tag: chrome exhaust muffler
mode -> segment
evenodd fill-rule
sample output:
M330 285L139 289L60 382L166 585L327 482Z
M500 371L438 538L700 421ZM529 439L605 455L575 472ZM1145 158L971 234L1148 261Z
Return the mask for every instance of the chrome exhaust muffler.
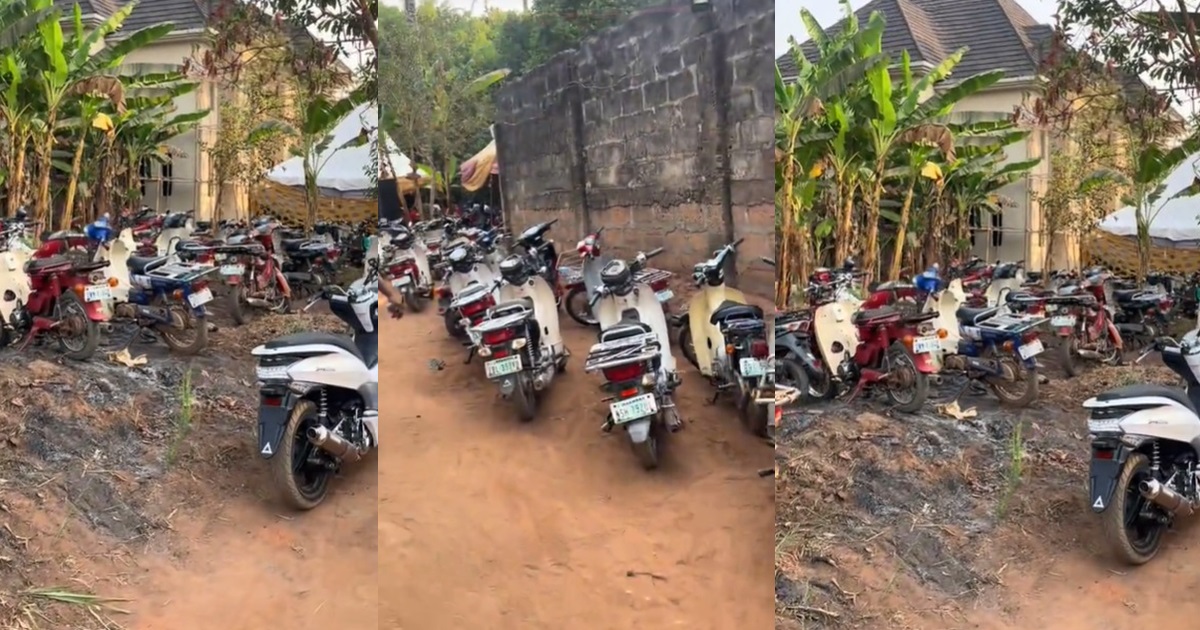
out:
M1187 498L1155 479L1151 479L1140 482L1139 491L1143 497L1159 506L1174 515L1191 515L1195 510L1196 506Z
M308 428L307 435L309 441L319 448L345 461L358 461L365 453L365 449L361 450L350 442L323 426Z

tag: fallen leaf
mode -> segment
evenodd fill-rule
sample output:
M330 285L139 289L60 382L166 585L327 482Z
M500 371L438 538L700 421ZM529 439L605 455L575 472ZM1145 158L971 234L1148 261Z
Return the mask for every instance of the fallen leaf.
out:
M140 355L136 357L132 357L127 348L117 352L109 354L109 360L120 364L130 368L145 365L148 361L145 355Z
M977 413L976 408L972 407L965 410L961 409L956 400L940 406L936 410L942 414L953 418L957 420L962 420L976 417Z

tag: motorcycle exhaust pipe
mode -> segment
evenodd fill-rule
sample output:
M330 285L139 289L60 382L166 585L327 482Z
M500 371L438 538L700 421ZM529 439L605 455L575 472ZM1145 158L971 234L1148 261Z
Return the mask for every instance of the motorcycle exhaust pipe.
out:
M365 454L365 450L360 450L354 445L322 425L308 428L307 435L309 441L319 448L345 461L358 461Z
M270 303L266 300L261 298L251 297L246 297L246 302L251 306L259 308L270 308Z
M1155 479L1143 480L1139 486L1139 491L1143 497L1161 507L1174 515L1191 515L1195 510L1195 505L1187 498Z
M1080 349L1076 351L1080 357L1087 359L1096 360L1100 360L1104 358L1104 357L1100 352L1092 350L1084 349Z

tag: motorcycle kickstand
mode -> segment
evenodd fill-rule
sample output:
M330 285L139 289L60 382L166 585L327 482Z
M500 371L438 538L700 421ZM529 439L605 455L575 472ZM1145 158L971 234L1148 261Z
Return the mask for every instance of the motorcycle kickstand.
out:
M615 425L614 421L610 412L606 417L606 421L602 424L601 431L604 433L611 433L611 432Z
M470 364L477 352L477 348L474 346L470 346L467 357L464 362L464 366L466 364Z

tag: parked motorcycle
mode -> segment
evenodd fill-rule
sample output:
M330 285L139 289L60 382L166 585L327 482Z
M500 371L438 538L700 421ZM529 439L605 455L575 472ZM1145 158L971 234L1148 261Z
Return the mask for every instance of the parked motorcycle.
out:
M473 338L478 340L474 349L487 360L484 365L486 377L499 385L502 397L515 403L520 417L525 422L536 417L539 395L550 385L557 373L564 370L569 356L560 334L557 305L551 287L544 279L540 261L529 256L513 255L500 262L499 302L488 310L484 320L471 328ZM496 357L498 351L504 356Z
M214 252L224 258L219 270L221 277L230 288L227 299L229 303L228 309L235 323L240 325L248 321L247 307L278 313L287 313L291 308L292 289L281 269L280 257L273 253L272 222L254 227L249 233L229 237L224 245L215 247Z
M1200 340L1192 330L1179 342L1166 338L1157 339L1138 361L1158 350L1166 366L1185 380L1183 389L1152 384L1131 385L1107 391L1085 401L1082 406L1089 411L1088 427L1091 450L1089 501L1093 512L1100 516L1103 534L1113 554L1126 563L1140 565L1152 560L1160 550L1164 535L1178 517L1192 515L1200 505L1200 478L1198 472L1200 433Z
M444 304L443 318L447 332L454 338L477 344L479 340L472 337L470 330L484 317L487 309L494 305L500 297L497 290L500 279L488 264L483 263L481 250L472 246L460 246L449 252L445 258L449 269L444 284L438 291L439 301Z
M28 261L23 268L30 281L30 292L25 303L11 289L5 291L3 297L6 302L15 302L12 312L0 331L0 346L6 346L19 339L21 349L44 333L55 336L64 355L75 360L86 360L93 355L100 342L99 324L108 320L106 304L112 297L112 289L116 284L116 278L106 278L102 270L109 265L108 261L82 263L59 255L40 255Z
M609 403L609 411L601 430L608 432L618 426L625 430L635 455L645 469L654 469L660 464L660 440L664 429L673 432L683 427L674 399L674 392L681 382L671 350L670 330L654 290L650 285L637 279L649 260L664 250L659 248L638 254L630 264L618 259L609 261L598 275L600 283L589 303L589 312L595 313L600 329L598 343L592 346L585 361L584 372L601 372L605 380L603 388L611 396L603 401Z
M213 301L213 294L205 277L216 271L215 267L198 264L170 262L168 257L129 257L126 263L129 275L130 288L127 302L118 302L113 309L114 318L134 321L141 330L156 332L172 350L189 355L197 354L207 346L208 326L206 305Z
M352 336L307 332L280 337L255 348L251 354L259 358L256 371L261 398L258 419L258 447L261 457L269 461L273 479L287 504L302 511L314 508L326 498L330 481L344 463L357 461L379 445L378 403L378 262L370 259L367 276L352 283L348 290L330 285L308 303L305 310L325 299L332 313L352 328Z
M600 278L601 271L611 260L601 252L600 241L604 230L602 226L595 232L588 235L578 243L576 249L583 262L580 276L576 282L561 282L564 296L562 300L564 309L571 318L582 325L595 328L599 323L589 306L602 285ZM669 313L669 300L675 296L669 287L670 273L662 270L643 268L636 272L639 276L638 281L647 284L654 292L665 313Z
M401 227L390 230L392 254L387 263L393 286L402 293L406 305L414 312L423 312L430 295L430 272L424 246L418 243L414 234L406 228Z

